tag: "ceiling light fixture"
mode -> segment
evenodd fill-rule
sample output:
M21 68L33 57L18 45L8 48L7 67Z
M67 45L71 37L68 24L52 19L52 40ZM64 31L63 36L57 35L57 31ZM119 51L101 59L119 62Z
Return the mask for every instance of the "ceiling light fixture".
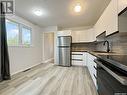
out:
M38 16L41 16L42 15L42 11L40 10L34 10L34 14Z
M80 13L82 8L80 4L81 3L77 3L75 7L74 6L74 11L78 13L79 11Z

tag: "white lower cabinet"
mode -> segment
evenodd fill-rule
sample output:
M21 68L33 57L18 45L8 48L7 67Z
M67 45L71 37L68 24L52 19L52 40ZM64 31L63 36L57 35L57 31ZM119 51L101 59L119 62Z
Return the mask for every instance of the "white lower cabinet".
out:
M72 52L72 65L86 66L86 52Z
M95 58L96 60L96 57L88 53L87 54L87 66L91 76L96 87L97 87L97 79L96 81L97 74L97 70L96 72L97 65L94 61Z
M87 52L72 52L72 65L86 66L87 66L90 73L92 79L94 83L96 88L97 88L97 79L96 81L97 74L97 70L96 72L97 64L93 61L97 58L91 54Z

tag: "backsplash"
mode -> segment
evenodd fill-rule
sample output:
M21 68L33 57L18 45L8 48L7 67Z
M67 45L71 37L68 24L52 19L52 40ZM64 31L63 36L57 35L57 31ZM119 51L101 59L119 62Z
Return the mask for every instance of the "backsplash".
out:
M110 46L111 52L113 52L123 54L127 54L127 32L122 32L115 34L108 37L105 39L108 40L110 42ZM97 50L98 51L106 51L107 46L105 45L104 47L103 43L105 42L93 43L95 42L91 43L73 43L72 46L72 51L83 51L84 50L93 51Z
M125 32L121 32L116 34L115 34L106 38L106 41L107 39L110 43L110 48L112 52L114 52L122 54L127 54L127 33ZM96 44L96 50L106 51L104 50L106 50L106 46L103 46L103 42L101 43Z
M85 50L89 51L96 50L96 45L93 43L73 43L72 46L72 51L85 51Z

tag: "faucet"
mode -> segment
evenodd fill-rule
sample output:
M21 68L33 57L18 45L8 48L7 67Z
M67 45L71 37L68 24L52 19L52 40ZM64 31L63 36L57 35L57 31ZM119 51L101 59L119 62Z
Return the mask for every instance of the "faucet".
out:
M103 45L105 45L107 42L107 52L110 52L109 41L106 40L106 42L105 40Z

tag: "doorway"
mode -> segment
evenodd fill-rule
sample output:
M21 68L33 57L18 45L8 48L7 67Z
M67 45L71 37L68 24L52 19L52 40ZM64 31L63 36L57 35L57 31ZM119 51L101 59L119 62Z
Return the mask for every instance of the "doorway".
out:
M44 32L44 48L43 52L44 60L45 63L54 63L54 32Z

